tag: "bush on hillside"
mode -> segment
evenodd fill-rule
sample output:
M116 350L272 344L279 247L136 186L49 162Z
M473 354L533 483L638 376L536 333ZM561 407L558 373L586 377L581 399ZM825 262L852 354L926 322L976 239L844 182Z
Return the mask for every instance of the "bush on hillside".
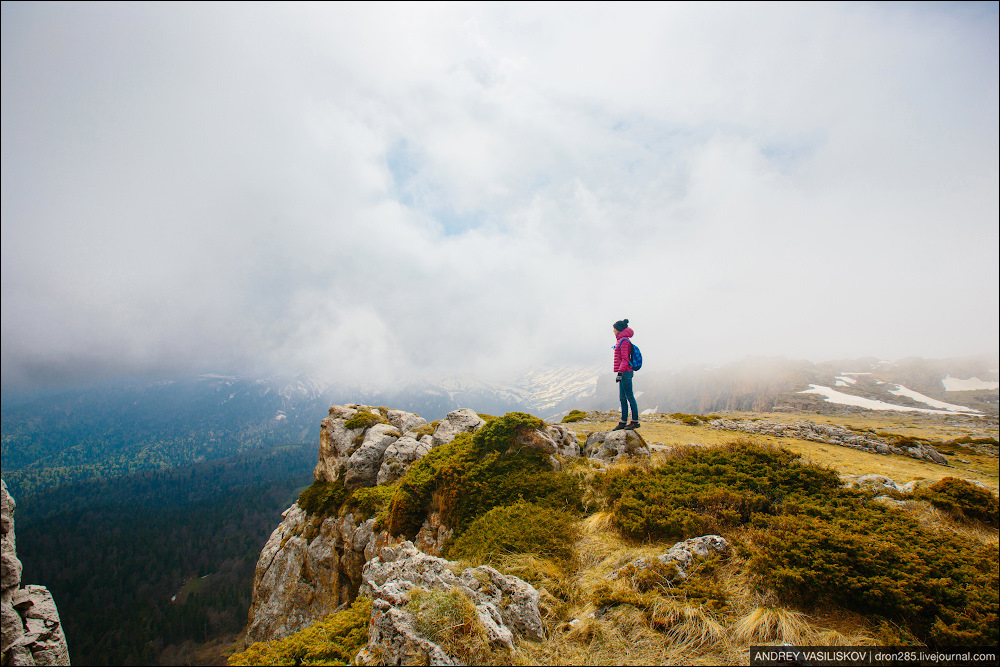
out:
M921 640L937 645L997 645L998 562L996 545L979 545L953 535L935 533L922 528L916 520L898 510L871 501L860 494L843 490L833 496L786 508L780 516L757 518L756 525L761 529L749 562L750 570L784 599L797 604L835 604L866 614L875 614L904 621Z
M300 665L305 664L350 665L357 654L368 643L368 628L371 611L371 600L358 596L349 608L333 614L282 640L254 643L246 651L232 655L228 660L229 665Z
M684 539L747 523L754 513L776 514L778 505L789 495L822 495L836 490L840 484L838 476L832 470L803 465L795 461L798 456L787 450L742 442L724 447L710 448L691 447L678 450L658 468L646 471L612 470L599 483L610 506L613 522L625 536L635 539Z
M838 476L831 470L799 463L790 451L740 442L726 447L683 450L658 469L610 471L600 484L611 508L612 519L626 537L680 539L737 525L751 525L750 543L737 546L756 581L790 604L819 606L832 604L905 624L918 640L936 645L997 645L998 558L996 545L983 545L952 534L929 531L904 512L873 501L869 494L840 488ZM942 480L929 489L939 501L953 503L966 515L977 502L982 506L989 504L972 484ZM659 592L642 582L631 595L637 599ZM706 600L716 599L711 582L701 582Z
M587 413L579 410L573 409L567 415L562 418L562 423L571 423L585 420L587 417Z
M365 429L380 423L389 423L382 415L377 415L367 410L362 409L355 415L346 421L344 425L346 429L356 429L360 428Z
M926 488L917 490L915 497L929 501L935 507L949 514L958 521L977 520L997 528L1000 517L1000 509L997 498L987 489L981 488L964 480L952 477L947 477Z
M579 510L582 499L582 490L578 481L564 472L553 470L546 453L534 448L508 449L519 434L541 426L541 420L522 413L508 413L489 422L474 434L460 434L452 441L434 449L410 467L398 483L398 488L389 505L387 522L390 533L413 539L429 512L439 511L443 522L459 535L476 519L495 507L514 504L520 499L537 504L573 510Z
M498 557L511 554L531 554L567 562L572 557L572 547L578 536L577 519L570 513L560 509L519 501L512 505L495 507L476 519L463 534L452 542L449 549L449 557L477 559L495 561Z
M331 482L316 481L301 493L298 499L298 506L308 514L313 515L336 515L348 495L348 491L340 481Z

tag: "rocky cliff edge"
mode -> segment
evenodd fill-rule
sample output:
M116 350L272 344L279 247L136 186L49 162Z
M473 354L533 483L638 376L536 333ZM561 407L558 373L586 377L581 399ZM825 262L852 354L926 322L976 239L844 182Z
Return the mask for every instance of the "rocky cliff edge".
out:
M2 629L0 633L2 640L2 665L70 665L68 648L54 600L46 587L37 585L21 586L22 565L16 554L16 544L14 522L15 501L9 494L5 482L0 481L0 532L2 536L2 593L0 599L2 606Z

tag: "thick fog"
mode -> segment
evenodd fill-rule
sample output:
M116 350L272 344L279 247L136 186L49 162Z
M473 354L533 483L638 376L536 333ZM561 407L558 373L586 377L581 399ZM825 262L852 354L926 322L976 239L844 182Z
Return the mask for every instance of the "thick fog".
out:
M2 16L2 364L4 389L120 375L202 372L307 373L318 377L379 383L422 374L507 374L534 365L608 362L614 321L629 317L648 365L721 362L757 354L811 359L995 354L998 347L998 20L996 4L613 4L191 5L3 3Z

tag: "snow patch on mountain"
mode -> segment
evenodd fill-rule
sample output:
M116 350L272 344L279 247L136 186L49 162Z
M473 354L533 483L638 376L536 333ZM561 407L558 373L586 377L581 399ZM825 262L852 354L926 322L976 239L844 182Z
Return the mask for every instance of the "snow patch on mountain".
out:
M899 396L904 396L938 409L961 412L972 413L978 413L979 411L964 406L952 404L934 399L907 388L901 385L897 385L897 390L889 390L889 393Z
M818 394L826 397L827 402L843 405L859 407L874 410L886 410L906 412L922 412L936 414L971 414L963 407L963 411L943 410L903 406L874 399L856 396L837 391L832 388L814 384L810 384L810 389L797 392L803 394Z
M946 391L994 390L1000 388L1000 382L982 380L977 377L971 377L967 379L959 379L949 375L942 379L942 383Z

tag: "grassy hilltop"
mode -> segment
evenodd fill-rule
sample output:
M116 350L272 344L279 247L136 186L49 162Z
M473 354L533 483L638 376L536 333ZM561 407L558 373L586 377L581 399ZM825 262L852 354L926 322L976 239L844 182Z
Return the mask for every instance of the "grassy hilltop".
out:
M460 437L417 462L398 483L345 495L316 485L301 498L322 513L350 512L379 517L379 524L410 534L429 505L451 518L456 530L443 555L464 565L486 563L531 582L540 592L546 635L541 643L519 639L512 654L482 643L473 619L445 599L411 604L424 633L472 664L746 664L749 646L785 642L798 645L997 645L998 633L997 431L981 418L896 415L724 414L727 419L811 420L878 434L881 438L928 443L950 458L947 467L898 455L872 454L825 443L713 430L695 415L647 416L640 432L654 451L649 460L605 466L587 459L566 459L558 471L506 448L507 440L533 419L514 413L490 420L482 435ZM258 645L231 658L232 665L322 660L345 661L368 641L360 603L287 639ZM723 535L733 547L728 554L701 559L682 579L673 565L636 568L636 560L662 554L678 541L707 534ZM881 473L898 483L917 482L908 492L844 489L842 476ZM588 433L612 428L608 414L589 413L568 425L583 442Z

